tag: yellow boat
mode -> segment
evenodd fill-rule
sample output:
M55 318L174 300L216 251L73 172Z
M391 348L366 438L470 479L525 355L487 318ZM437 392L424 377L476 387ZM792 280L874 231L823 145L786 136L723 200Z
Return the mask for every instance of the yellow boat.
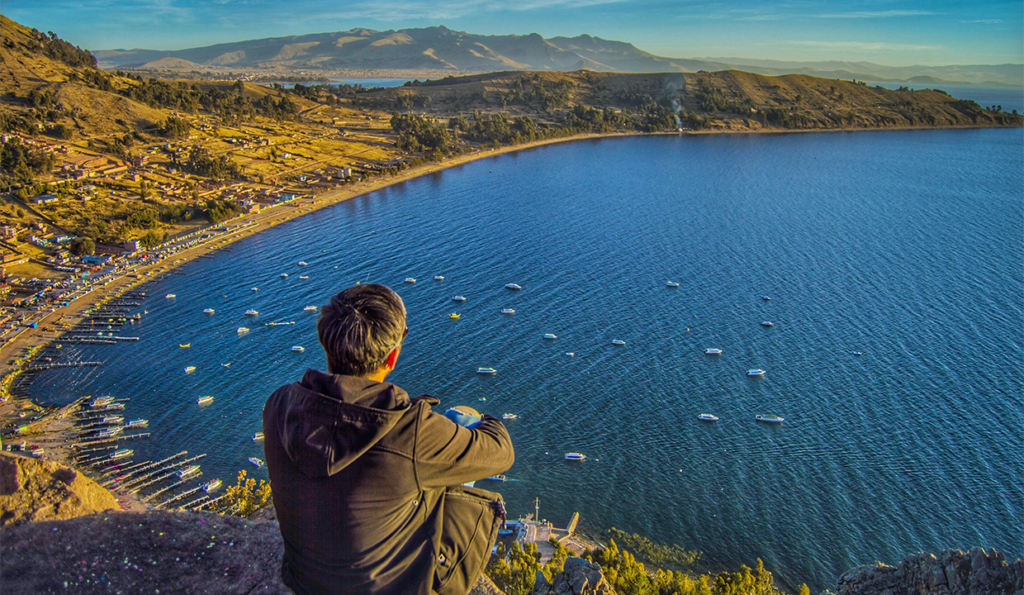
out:
M190 347L190 343L186 343L188 344L179 344L179 347L182 348L188 348Z
M459 319L461 315L457 313L451 313L449 316L450 319L457 320Z

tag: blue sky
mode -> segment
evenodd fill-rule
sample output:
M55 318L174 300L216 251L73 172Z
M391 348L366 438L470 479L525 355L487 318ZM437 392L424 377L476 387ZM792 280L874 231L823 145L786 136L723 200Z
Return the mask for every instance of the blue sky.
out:
M654 54L676 58L733 57L810 61L834 60L865 61L889 65L927 65L1024 63L1024 3L1020 0L854 0L842 2L792 0L775 3L749 0L721 1L693 0L450 0L442 2L417 0L104 0L3 0L3 14L27 26L55 33L77 45L92 50L122 48L180 49L241 40L344 30L359 27L382 30L443 25L453 29L482 34L540 34L545 37L587 34L631 43Z

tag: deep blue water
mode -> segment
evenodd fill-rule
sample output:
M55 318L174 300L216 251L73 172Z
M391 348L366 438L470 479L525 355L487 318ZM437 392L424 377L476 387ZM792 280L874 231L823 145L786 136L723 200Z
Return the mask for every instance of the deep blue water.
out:
M393 380L412 394L437 394L445 405L469 404L491 414L519 413L509 425L518 453L507 483L488 486L503 493L513 514L533 512L532 499L541 497L541 516L562 525L577 510L591 528L614 526L704 551L706 562L734 567L761 557L782 585L833 589L842 570L879 560L895 564L907 553L985 545L1021 557L1024 520L1024 339L1024 137L1019 129L623 138L557 145L486 159L385 189L272 229L150 284L138 344L90 347L85 354L106 360L104 367L50 373L34 385L38 398L62 403L85 393L130 397L127 416L150 418L153 439L135 444L137 461L187 450L208 453L203 476L232 481L239 468L266 478L245 459L263 452L251 439L268 393L324 362L315 337L315 316L301 310L360 280L389 284L403 296L409 311L409 335ZM786 417L781 427L755 423L758 412ZM565 451L581 451L591 458L581 465L562 461ZM717 425L696 421L702 411L720 415ZM217 398L207 409L194 404L205 393ZM761 380L744 376L754 366L768 370ZM496 376L475 375L478 366L495 366ZM718 358L704 355L706 346L724 349ZM242 316L248 307L260 310L257 321ZM269 321L296 321L292 326L261 326Z

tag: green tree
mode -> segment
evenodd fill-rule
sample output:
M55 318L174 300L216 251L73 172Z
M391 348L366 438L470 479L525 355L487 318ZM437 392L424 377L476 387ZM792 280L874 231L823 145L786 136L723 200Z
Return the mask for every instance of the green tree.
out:
M77 256L91 255L95 253L96 244L91 238L77 238L70 243L70 252Z

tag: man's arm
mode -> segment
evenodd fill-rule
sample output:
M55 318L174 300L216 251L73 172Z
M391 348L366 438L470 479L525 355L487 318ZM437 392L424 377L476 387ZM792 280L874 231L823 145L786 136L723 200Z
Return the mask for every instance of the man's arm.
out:
M414 456L418 482L424 487L439 487L456 485L485 478L508 470L514 462L514 450L507 430L500 420L486 415L474 429L468 429L457 424L444 416L424 407L418 425Z

